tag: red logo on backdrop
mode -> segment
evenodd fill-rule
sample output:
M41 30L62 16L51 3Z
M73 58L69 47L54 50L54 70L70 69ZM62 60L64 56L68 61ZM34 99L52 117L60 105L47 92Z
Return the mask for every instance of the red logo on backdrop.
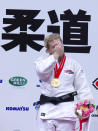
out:
M98 89L98 78L97 78L92 82L94 87L97 89Z

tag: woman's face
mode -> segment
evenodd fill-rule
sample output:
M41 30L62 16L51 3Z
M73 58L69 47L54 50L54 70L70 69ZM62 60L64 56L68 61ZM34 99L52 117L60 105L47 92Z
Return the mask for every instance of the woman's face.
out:
M55 52L55 48L57 45L63 45L63 44L60 39L56 39L52 41L49 43L49 49L47 49L47 51L49 54L53 54ZM63 47L64 46L62 46L62 47Z

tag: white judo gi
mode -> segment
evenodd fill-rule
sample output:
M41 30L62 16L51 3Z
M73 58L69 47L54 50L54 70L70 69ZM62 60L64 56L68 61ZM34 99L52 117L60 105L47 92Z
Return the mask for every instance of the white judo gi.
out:
M77 96L77 100L81 101L85 99L92 100L93 98L92 94L87 82L84 71L83 70L79 64L78 62L71 58L67 57L62 71L59 77L60 83L61 83L59 87L57 88L53 88L51 85L51 80L53 80L54 76L54 70L56 63L58 64L57 60L55 59L53 55L51 55L46 58L43 58L39 59L35 62L36 66L36 71L40 81L41 79L41 85L40 90L41 88L41 94L43 94L46 96L53 97L58 97L72 92L77 91L78 95ZM75 107L76 101L73 101L69 102L63 102L59 104L55 105L51 103L47 103L40 106L39 111L39 120L40 122L39 127L40 127L39 131L72 131L72 130L74 127L76 119L75 111ZM58 127L59 125L60 127L60 128ZM50 125L52 126L49 126Z

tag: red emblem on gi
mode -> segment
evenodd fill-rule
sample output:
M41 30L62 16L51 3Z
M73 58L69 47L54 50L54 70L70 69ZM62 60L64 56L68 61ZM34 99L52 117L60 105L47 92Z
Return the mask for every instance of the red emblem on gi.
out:
M65 70L65 73L72 74L73 74L75 73L71 70Z

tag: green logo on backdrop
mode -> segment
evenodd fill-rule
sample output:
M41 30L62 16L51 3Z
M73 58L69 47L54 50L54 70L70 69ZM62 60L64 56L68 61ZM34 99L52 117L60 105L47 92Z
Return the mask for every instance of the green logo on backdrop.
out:
M12 76L9 80L9 82L11 85L18 86L23 86L27 84L27 79L23 77L17 76L13 77Z

